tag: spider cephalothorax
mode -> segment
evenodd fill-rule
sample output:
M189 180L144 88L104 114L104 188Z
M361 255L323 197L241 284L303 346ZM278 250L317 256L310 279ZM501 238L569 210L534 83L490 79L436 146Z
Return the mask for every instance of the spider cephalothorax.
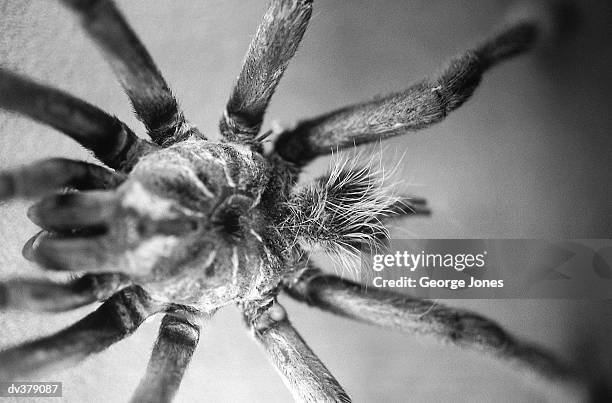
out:
M554 31L553 13L521 13L494 37L454 60L438 75L403 91L307 120L278 134L274 149L264 154L260 130L267 105L303 35L312 12L312 0L272 0L252 43L219 125L222 141L209 140L186 120L162 76L111 0L62 0L80 18L85 29L109 61L153 141L142 140L116 118L72 96L5 71L0 71L0 106L55 127L79 142L111 169L74 160L52 159L0 174L0 198L45 196L28 211L31 219L44 229L24 246L24 255L47 269L87 273L68 283L16 280L0 285L0 306L55 311L73 308L99 300L104 302L94 313L59 333L0 352L0 379L14 379L98 352L134 331L149 315L166 312L146 375L134 396L135 401L166 401L174 395L199 337L200 321L228 303L238 303L248 324L298 401L349 401L347 394L295 331L275 297L283 290L294 298L341 315L412 333L424 333L461 346L474 348L525 369L529 376L577 396L585 392L580 379L546 352L513 338L492 322L471 313L377 290L363 291L362 286L332 275L326 275L307 262L308 249L318 246L335 253L352 253L364 245L377 248L389 235L384 222L394 216L429 213L422 200L395 194L369 168L341 165L327 175L301 188L295 187L301 168L318 156L342 148L375 141L437 123L471 96L485 71L498 62L526 50Z
M123 183L112 191L91 191L56 195L45 198L30 209L29 214L32 220L53 233L42 232L26 248L31 258L51 269L105 272L121 271L155 298L164 301L189 305L203 311L210 311L248 295L252 298L261 297L279 283L282 270L281 255L287 244L282 244L277 231L270 231L277 216L267 212L280 210L282 200L278 193L270 194L266 190L273 167L262 155L241 144L219 143L193 139L186 140L143 156L133 168ZM271 205L276 205L276 210L265 209Z

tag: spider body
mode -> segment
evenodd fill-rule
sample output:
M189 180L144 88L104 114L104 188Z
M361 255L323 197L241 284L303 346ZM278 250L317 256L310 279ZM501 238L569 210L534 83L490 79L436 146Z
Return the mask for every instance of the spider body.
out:
M36 247L36 258L47 267L61 269L73 265L77 270L114 271L118 266L153 297L162 301L187 305L205 312L213 311L226 304L244 299L261 299L277 286L286 267L294 267L295 263L281 258L291 254L288 242L282 240L292 238L272 230L279 214L270 215L269 211L279 212L288 196L276 188L268 192L270 174L275 167L259 153L244 145L200 140L196 138L184 141L146 155L134 166L128 178L109 196L92 195L91 203L104 203L107 211L101 219L99 233L85 243L70 245L72 234L63 240L57 235L47 235L56 242ZM66 194L50 206L40 202L30 210L31 219L44 225L44 219L38 217L53 209L61 209L68 205L80 206L86 203L75 194ZM41 243L43 236L36 239Z
M129 178L118 190L124 210L137 211L135 222L131 223L122 218L116 222L122 226L121 234L113 234L110 238L124 245L154 243L154 251L147 252L148 258L157 255L158 259L149 267L143 267L144 259L136 259L134 271L139 277L139 284L153 295L169 302L189 305L204 311L210 311L245 298L260 299L278 285L285 267L292 267L293 262L283 261L280 251L287 249L286 237L270 229L278 218L267 212L280 210L286 194L268 190L270 175L274 168L266 158L244 145L219 142L205 142L195 139L182 142L144 157L134 168ZM164 227L174 227L175 233L164 233ZM132 232L136 232L134 241L127 239ZM134 228L146 228L146 231L130 231Z
M16 280L0 284L0 308L62 311L101 300L102 306L64 331L0 351L0 379L15 379L63 365L101 351L135 331L146 318L158 313L165 313L146 373L132 401L171 401L197 344L202 323L222 306L235 302L243 314L247 325L298 401L351 401L345 391L293 327L276 298L281 291L295 299L336 314L412 334L424 334L458 346L474 349L523 370L524 375L572 396L585 397L585 382L547 351L509 335L494 322L473 313L406 296L368 288L317 269L308 260L308 249L319 247L338 254L351 254L363 246L378 247L389 235L384 222L402 216L428 213L424 200L395 194L371 168L344 164L305 187L295 186L302 168L317 157L338 149L372 142L432 125L463 104L473 93L487 69L538 44L553 31L555 13L548 9L521 14L481 45L452 60L442 73L402 91L305 120L278 134L273 151L264 153L259 133L266 108L305 31L312 12L311 0L272 0L252 43L219 124L222 141L210 141L187 121L153 60L111 0L61 0L78 18L111 65L152 141L137 137L123 122L79 98L0 69L0 106L56 128L93 152L108 168L75 160L52 159L0 173L0 199L15 197L44 197L27 212L30 218L44 230L25 244L23 255L46 269L86 273L70 282Z

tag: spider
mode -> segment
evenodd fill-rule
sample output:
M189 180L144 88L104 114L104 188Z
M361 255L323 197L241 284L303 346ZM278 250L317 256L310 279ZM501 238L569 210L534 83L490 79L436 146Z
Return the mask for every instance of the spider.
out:
M378 248L390 237L385 223L397 217L429 213L425 201L411 196L397 197L369 167L341 166L306 186L296 186L301 170L318 156L421 129L439 122L470 98L485 72L498 63L528 50L555 34L557 9L526 8L486 41L454 59L438 74L401 91L299 122L292 128L261 133L263 117L276 87L302 39L311 16L312 0L272 0L252 41L218 127L223 140L213 142L186 120L169 88L144 46L111 0L61 0L75 15L109 62L152 141L139 138L120 120L74 96L4 70L0 71L0 107L55 127L91 151L106 167L69 159L49 159L0 174L0 198L43 197L27 211L29 218L43 229L24 245L23 255L46 269L85 273L69 282L14 280L0 284L0 308L64 311L99 301L103 304L86 317L58 333L0 351L0 379L15 379L70 365L104 349L134 332L144 320L160 312L165 315L146 372L131 401L172 401L200 337L201 325L219 309L234 302L242 312L247 326L298 401L350 401L349 396L296 331L276 298L281 292L324 311L411 334L424 335L465 348L474 349L520 370L529 380L541 383L549 392L584 400L588 394L587 382L548 351L510 335L497 324L475 313L364 286L318 269L307 257L317 247L336 254L354 254L360 248ZM263 141L275 134L274 149L265 152Z

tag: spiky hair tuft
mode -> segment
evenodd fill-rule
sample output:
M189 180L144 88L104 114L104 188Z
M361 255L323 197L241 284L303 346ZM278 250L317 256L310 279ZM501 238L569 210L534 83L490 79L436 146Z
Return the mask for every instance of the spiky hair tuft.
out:
M348 257L357 256L361 247L370 251L380 249L389 238L389 232L383 221L386 217L398 214L405 214L407 210L412 210L407 198L398 197L394 192L395 184L386 182L384 169L369 165L353 166L348 159L335 165L328 174L297 190L286 203L290 213L284 224L285 228L289 229L295 234L297 242L308 251L320 247L334 258L338 257L342 263Z

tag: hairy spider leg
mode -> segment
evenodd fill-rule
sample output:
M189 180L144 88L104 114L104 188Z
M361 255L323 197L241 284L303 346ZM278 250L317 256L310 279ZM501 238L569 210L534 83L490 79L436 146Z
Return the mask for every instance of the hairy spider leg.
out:
M428 336L440 342L474 350L484 353L512 367L517 367L523 376L534 383L546 385L553 395L560 391L566 396L573 396L579 401L589 395L585 382L577 374L560 361L549 351L525 342L510 335L496 323L475 313L455 308L450 308L436 302L372 288L367 289L362 285L331 274L326 274L312 265L296 277L288 279L285 283L284 291L295 300L337 315L412 335Z
M165 305L151 299L142 288L135 286L130 286L113 295L96 310L71 326L52 335L16 346L0 352L0 379L15 379L35 374L41 371L47 372L54 369L69 366L81 361L91 354L99 352L134 332L146 318L164 309Z
M426 199L410 196L404 196L401 200L394 204L389 207L390 213L380 219L384 221L395 218L399 216L422 215L431 215L431 210L427 207L427 203Z
M126 172L130 170L140 157L156 147L148 142L137 137L123 122L92 105L59 90L39 84L8 71L0 69L0 107L29 117L35 120L48 125L64 133L86 148L92 151L97 158L109 167Z
M428 127L443 120L448 114L458 108L471 97L480 82L484 72L501 61L522 53L548 38L552 26L551 18L556 16L555 10L541 10L534 7L532 13L524 12L517 14L514 21L507 23L506 27L479 46L451 60L450 64L438 75L418 83L403 91L391 94L366 102L348 106L317 117L301 121L292 129L281 133L275 144L275 150L282 158L299 166L304 166L318 156L328 154L336 150L372 142Z
M426 200L422 198L418 198L410 196L403 196L400 200L386 207L384 214L378 214L371 219L375 221L379 221L381 224L385 224L403 217L418 216L427 216L431 215L431 211L427 204ZM365 251L375 252L377 250L376 246L388 241L388 234L373 231L373 235L379 238L377 242L373 245L364 244L363 242L348 242L347 246L354 248L353 250L357 250L361 249Z
M33 197L45 195L66 188L71 188L79 190L108 189L114 189L127 177L121 173L113 171L101 166L82 161L60 158L52 158L33 163L16 169L0 172L0 200L18 197Z
M126 275L119 273L100 273L98 274L86 274L79 278L63 283L59 283L48 280L10 280L6 282L0 283L0 310L7 309L16 309L40 312L55 312L71 310L94 302L106 300L119 290L132 284Z
M131 399L131 403L171 402L178 389L184 374L198 343L203 319L208 319L208 317L203 318L201 314L199 317L168 314L163 317L159 332L147 368L145 375L139 384Z
M296 401L303 402L351 402L350 398L330 372L297 332L287 317L285 309L275 300L264 308L258 307L254 309L248 305L243 307L246 321L255 339L262 347L268 359L275 367Z
M109 253L106 248L107 244L107 239L103 236L98 236L76 237L69 235L63 235L51 233L47 231L42 231L27 241L23 249L23 255L28 259L37 263L48 270L62 271L89 272L102 272L109 271L107 259L109 259ZM116 269L121 272L121 267Z
M255 136L259 133L268 104L290 60L294 55L305 32L312 13L312 0L272 0L252 40L240 73L236 83L232 91L223 116L219 124L220 132L227 140L241 142L255 142Z
M30 207L27 214L31 221L46 230L54 232L68 232L78 229L85 229L97 226L102 226L113 217L116 196L113 192L99 191L85 191L81 192L59 194L48 196L44 198Z
M62 0L80 19L85 31L98 46L109 63L129 98L138 117L143 123L154 142L165 147L194 135L204 139L203 135L194 127L185 120L176 100L148 52L112 0Z

